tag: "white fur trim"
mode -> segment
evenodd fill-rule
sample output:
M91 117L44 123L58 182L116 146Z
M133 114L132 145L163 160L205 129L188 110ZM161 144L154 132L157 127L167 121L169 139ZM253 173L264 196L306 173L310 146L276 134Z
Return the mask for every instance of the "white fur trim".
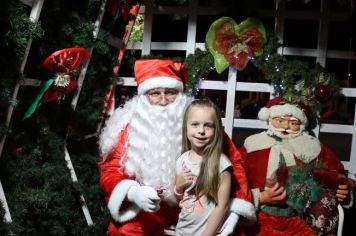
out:
M303 123L301 124L307 124L307 119L303 111L294 105L288 104L284 104L282 105L276 105L269 108L263 107L258 114L259 119L262 120L266 121L270 118L278 117L283 116L290 115L297 118L298 119Z
M283 143L281 143L271 147L268 162L266 177L267 179L271 177L274 172L280 167L280 155L282 152L286 165L287 166L292 166L296 165L293 153L291 151L288 147L288 145L283 145Z
M240 199L236 198L234 198L231 200L230 207L230 211L231 211L245 218L250 222L256 222L256 213L255 208L253 204L245 200Z
M140 84L139 85L137 90L139 95L143 94L149 90L155 88L171 88L176 89L180 92L182 92L184 87L182 81L179 81L178 79L170 77L163 76L161 77L155 77L147 79Z
M320 141L316 138L306 133L304 133L298 137L280 142L273 138L268 135L266 131L260 133L252 135L247 138L244 143L244 147L245 147L248 154L252 152L261 150L272 147L276 145L282 145L284 149L291 151L297 158L305 163L308 163L315 159L320 154L321 150L321 146Z
M258 118L261 120L265 121L269 120L270 116L270 109L269 109L265 107L263 107L263 109L262 107L258 113Z
M292 151L297 157L298 159L303 161L304 163L308 163L312 161L320 154L321 150L321 146L320 142L317 138L310 135L306 133L301 134L303 135L297 137L293 139L289 143L291 147Z
M278 142L277 140L269 136L266 131L263 131L263 132L256 134L250 136L246 138L244 142L244 146L246 149L247 153L251 153L252 152L269 148L277 144Z
M113 219L118 222L125 222L132 219L137 215L140 210L138 206L134 204L130 207L120 212L120 209L123 202L131 186L139 186L138 182L137 182L133 180L124 180L115 186L115 187L111 195L107 206Z

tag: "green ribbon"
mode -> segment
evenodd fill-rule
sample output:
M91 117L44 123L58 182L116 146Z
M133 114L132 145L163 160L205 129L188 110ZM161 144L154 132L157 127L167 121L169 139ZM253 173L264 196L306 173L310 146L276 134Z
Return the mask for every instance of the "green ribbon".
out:
M53 83L54 83L55 79L49 79L43 84L42 85L39 92L34 101L28 109L25 114L23 118L23 120L31 116L34 112L40 105L41 104L40 102L44 94Z

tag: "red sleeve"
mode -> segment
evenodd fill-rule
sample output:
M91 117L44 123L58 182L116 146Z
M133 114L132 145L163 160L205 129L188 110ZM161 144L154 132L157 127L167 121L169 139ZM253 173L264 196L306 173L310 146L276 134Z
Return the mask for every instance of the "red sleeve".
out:
M103 157L102 161L98 163L100 175L100 186L105 196L105 200L107 204L112 192L116 186L120 181L124 179L128 179L128 176L122 171L121 167L120 162L124 148L125 143L127 136L127 127L120 133L116 147L112 150L110 154L104 157Z
M232 188L232 195L237 198L243 199L247 201L251 202L251 194L248 187L248 181L247 183L246 173L244 168L244 164L239 151L233 142L225 132L224 134L224 152L229 158L231 162L233 167L233 171Z
M329 169L336 171L341 174L345 174L344 166L343 165L336 154L327 147L325 145L321 144L321 147L320 160L322 160L326 165Z

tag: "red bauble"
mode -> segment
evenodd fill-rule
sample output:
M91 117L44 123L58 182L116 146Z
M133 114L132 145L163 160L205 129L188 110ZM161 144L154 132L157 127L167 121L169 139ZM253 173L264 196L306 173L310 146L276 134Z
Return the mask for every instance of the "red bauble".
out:
M319 101L325 101L330 98L331 92L330 88L325 85L321 84L318 84L315 89L314 92L314 93L316 97Z

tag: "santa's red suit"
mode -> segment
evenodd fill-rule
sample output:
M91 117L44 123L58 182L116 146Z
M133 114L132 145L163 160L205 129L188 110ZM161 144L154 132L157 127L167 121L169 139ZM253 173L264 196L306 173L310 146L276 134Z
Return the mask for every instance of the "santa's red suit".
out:
M112 218L108 230L108 235L162 235L165 227L176 223L179 211L174 193L175 171L175 161L181 153L182 147L181 142L181 131L183 114L186 106L191 100L181 93L183 88L180 73L178 73L179 67L170 60L137 60L135 66L135 75L138 85L138 95L125 104L124 108L118 108L107 122L99 141L100 148L103 158L99 164L100 174L100 185L103 191ZM250 221L255 221L255 211L251 199L250 192L247 187L247 182L239 152L226 135L225 149L234 167L234 187L232 192L233 198L230 210ZM146 212L133 202L128 200L127 195L132 186L149 186L156 190L163 189L162 197L159 210L155 212ZM165 106L156 106L149 104L144 93L149 90L157 87L164 88L174 88L180 92L174 102Z

